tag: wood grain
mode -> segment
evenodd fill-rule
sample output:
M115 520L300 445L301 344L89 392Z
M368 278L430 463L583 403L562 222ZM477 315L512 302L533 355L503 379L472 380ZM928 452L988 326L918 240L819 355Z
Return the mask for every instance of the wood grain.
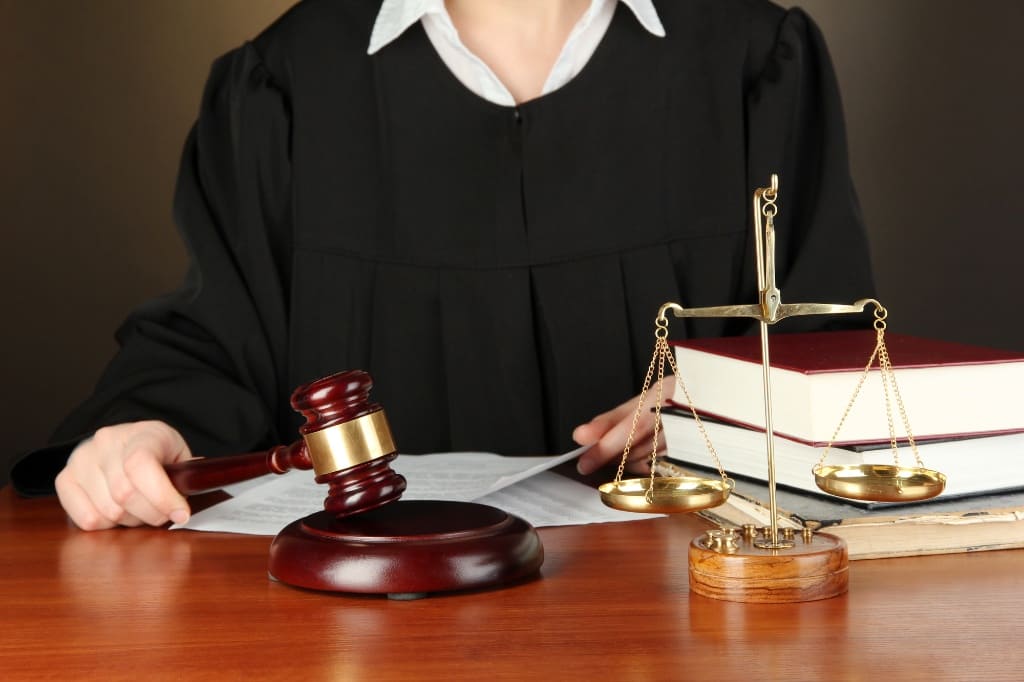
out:
M710 680L1020 680L1019 620L1024 596L1024 550L858 561L849 568L849 593L832 599L794 604L743 604L700 597L688 589L687 557L690 540L707 526L690 515L641 521L540 529L546 555L540 579L498 590L454 594L411 601L332 595L296 589L267 579L267 559L271 538L155 529L125 529L85 533L69 526L55 499L25 500L0 490L0 668L5 679L178 679L513 680L530 679L657 680L705 679Z
M703 535L691 540L689 551L689 581L691 590L701 596L738 602L787 603L833 598L848 591L848 556L845 541L825 533L818 533L806 538L796 537L787 550L758 548L755 538L736 533L733 548L727 552L715 549ZM722 531L707 531L714 534Z

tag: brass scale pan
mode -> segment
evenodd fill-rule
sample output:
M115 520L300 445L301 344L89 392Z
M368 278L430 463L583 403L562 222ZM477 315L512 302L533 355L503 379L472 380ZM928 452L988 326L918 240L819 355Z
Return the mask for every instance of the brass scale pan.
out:
M936 471L919 467L904 467L888 464L864 464L857 466L817 466L814 471L816 485L825 492L848 499L881 502L911 502L927 500L938 495L943 491L946 481L945 475ZM674 476L650 478L629 479L605 483L599 487L601 499L607 506L624 511L654 513L685 513L715 507L726 501L734 486L732 479Z

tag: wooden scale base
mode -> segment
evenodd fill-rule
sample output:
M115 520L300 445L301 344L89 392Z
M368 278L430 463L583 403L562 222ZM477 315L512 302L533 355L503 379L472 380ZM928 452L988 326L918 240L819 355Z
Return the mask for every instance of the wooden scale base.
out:
M826 533L799 535L792 539L793 546L785 549L764 549L755 545L754 534L749 532L708 531L706 535L700 536L691 541L689 549L689 588L697 594L715 599L738 602L785 603L825 599L844 594L848 588L848 555L845 540Z
M318 512L292 523L279 533L270 547L269 573L273 579L298 587L325 591L366 594L385 594L394 599L414 599L431 593L488 588L536 576L543 561L543 548L536 530L524 520L494 507L475 503L440 501L397 501L363 513L338 519L330 512Z

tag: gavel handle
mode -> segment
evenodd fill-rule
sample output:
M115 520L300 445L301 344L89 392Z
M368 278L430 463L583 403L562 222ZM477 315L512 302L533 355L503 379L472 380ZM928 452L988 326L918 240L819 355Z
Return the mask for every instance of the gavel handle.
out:
M164 466L165 470L175 488L184 495L190 495L219 488L270 473L282 474L291 469L311 469L312 465L304 441L300 439L290 445L278 446L267 451L213 458L197 458Z

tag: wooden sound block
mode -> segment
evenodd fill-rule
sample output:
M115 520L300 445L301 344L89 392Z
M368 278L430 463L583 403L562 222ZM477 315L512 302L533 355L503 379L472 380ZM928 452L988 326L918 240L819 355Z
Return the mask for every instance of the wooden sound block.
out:
M848 588L848 555L845 540L826 533L814 533L808 540L798 534L793 540L795 546L785 549L763 549L755 546L752 539L738 535L738 543L731 549L715 548L707 536L698 536L689 545L689 575L690 589L699 595L721 600L740 602L785 603L825 599L844 594Z
M398 501L372 510L340 519L327 512L318 512L292 523L276 536L270 550L269 572L272 577L287 584L308 589L365 594L387 594L393 598L415 598L429 593L488 588L536 575L543 561L543 548L536 530L522 519L494 507L475 503L438 501Z

